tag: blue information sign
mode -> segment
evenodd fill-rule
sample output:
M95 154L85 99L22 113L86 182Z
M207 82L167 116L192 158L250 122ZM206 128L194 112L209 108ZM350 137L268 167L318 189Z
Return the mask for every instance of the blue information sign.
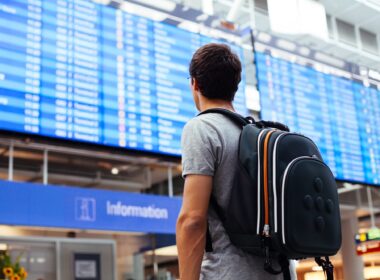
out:
M50 227L100 230L141 232L174 234L176 222L182 202L181 198L172 198L161 196L130 193L126 192L88 189L69 187L62 187L24 183L18 183L6 181L0 181L0 224Z
M195 115L196 111L189 88L188 71L188 64L194 51L203 44L217 40L170 25L134 15L112 7L95 3L89 0L55 0L51 1L33 0L0 1L0 129L37 134L47 136L172 155L180 155L180 135L185 122ZM235 108L245 114L244 78L240 85L235 102ZM235 45L230 46L242 58L242 49Z

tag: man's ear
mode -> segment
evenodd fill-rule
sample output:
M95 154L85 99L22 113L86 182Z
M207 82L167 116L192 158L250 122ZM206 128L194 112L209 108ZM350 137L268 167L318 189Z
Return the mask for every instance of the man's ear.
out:
M194 78L192 78L192 84L194 91L195 91L199 92L199 88L197 80Z

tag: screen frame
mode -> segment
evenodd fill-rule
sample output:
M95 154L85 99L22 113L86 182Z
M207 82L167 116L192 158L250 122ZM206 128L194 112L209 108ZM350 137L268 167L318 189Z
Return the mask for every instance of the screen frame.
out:
M4 136L10 138L9 140L10 146L12 140L16 139L26 144L33 143L45 145L54 145L65 148L69 148L81 150L95 151L108 153L111 155L125 156L129 156L136 157L136 162L140 158L146 158L146 157L163 161L167 161L173 163L180 163L181 155L176 155L164 153L159 153L152 151L132 149L131 148L114 146L106 145L102 144L83 141L68 139L59 138L51 136L42 135L25 133L25 132L12 131L0 129L0 136ZM47 148L49 150L54 151L53 149Z

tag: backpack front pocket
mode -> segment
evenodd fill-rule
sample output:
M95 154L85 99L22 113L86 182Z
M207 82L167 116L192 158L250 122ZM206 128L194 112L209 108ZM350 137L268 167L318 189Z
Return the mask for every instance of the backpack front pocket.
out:
M327 165L315 157L305 156L297 158L290 162L286 168L282 179L281 192L281 237L282 245L287 248L290 254L296 257L321 256L331 255L335 254L340 247L341 241L340 224L337 224L340 215L336 188L337 188L334 177Z

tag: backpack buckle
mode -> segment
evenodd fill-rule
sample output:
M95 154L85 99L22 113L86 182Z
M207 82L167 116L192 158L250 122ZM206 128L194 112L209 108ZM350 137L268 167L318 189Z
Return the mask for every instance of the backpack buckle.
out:
M273 275L275 275L279 274L283 272L282 269L278 270L275 270L272 265L272 259L270 253L270 249L268 241L269 241L269 237L265 236L263 236L261 240L262 240L262 244L264 257L264 270Z
M277 275L283 272L283 270L282 269L278 270L275 270L272 265L272 260L270 256L269 249L268 245L264 250L265 258L264 266L264 270L273 275Z

